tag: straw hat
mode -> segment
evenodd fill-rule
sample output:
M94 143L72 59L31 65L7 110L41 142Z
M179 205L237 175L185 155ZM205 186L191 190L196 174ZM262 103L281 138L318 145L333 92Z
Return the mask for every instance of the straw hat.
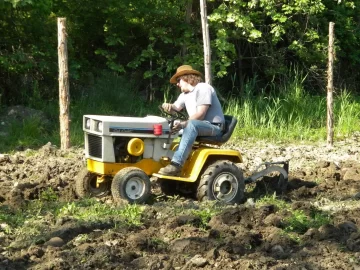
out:
M202 73L192 68L192 66L188 65L183 65L179 67L178 66L176 73L171 77L170 82L171 83L176 84L177 82L177 78L180 76L190 74L195 74L200 76L203 77Z

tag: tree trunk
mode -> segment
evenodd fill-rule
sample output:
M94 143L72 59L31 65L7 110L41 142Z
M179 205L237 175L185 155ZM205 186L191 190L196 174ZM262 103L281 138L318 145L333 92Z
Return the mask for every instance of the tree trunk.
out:
M330 21L329 28L329 37L328 58L328 68L327 77L328 81L327 88L327 145L330 147L334 146L333 145L333 138L334 134L333 127L333 118L334 120L333 111L333 72L334 50L334 23Z
M58 51L59 81L59 103L60 111L59 109L60 131L61 145L61 149L68 149L70 146L70 138L69 115L69 89L68 66L67 43L66 34L66 18L58 18Z
M192 12L193 0L189 0L187 1L186 10L185 23L188 25L190 25L191 17ZM187 52L187 46L185 45L183 45L181 51L181 55L182 57L186 56Z
M202 27L203 38L204 56L204 62L205 78L205 82L211 84L212 80L211 75L211 56L210 43L209 30L207 16L207 11L206 0L200 0L201 17Z

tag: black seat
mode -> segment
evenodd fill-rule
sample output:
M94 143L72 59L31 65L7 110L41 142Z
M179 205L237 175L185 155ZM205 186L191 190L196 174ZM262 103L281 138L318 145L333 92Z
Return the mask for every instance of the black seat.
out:
M228 115L224 115L225 119L225 128L221 136L199 136L196 138L196 142L206 144L218 145L219 146L223 144L228 141L232 134L235 128L237 123L237 119L235 117Z

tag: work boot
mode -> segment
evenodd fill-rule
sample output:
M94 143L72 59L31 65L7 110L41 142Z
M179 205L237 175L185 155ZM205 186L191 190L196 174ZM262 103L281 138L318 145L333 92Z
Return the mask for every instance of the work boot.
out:
M170 164L165 167L160 169L158 173L158 174L170 176L179 176L181 172L181 168L182 167L178 166L171 164Z

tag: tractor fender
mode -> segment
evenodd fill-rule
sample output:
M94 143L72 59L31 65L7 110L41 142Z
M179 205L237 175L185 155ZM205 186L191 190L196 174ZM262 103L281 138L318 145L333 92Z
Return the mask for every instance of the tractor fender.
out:
M183 177L188 178L188 182L195 182L198 178L202 171L210 164L216 161L221 160L227 160L231 161L235 163L242 163L242 157L239 151L226 149L210 148L200 147L192 152L189 157L185 163L183 167Z

